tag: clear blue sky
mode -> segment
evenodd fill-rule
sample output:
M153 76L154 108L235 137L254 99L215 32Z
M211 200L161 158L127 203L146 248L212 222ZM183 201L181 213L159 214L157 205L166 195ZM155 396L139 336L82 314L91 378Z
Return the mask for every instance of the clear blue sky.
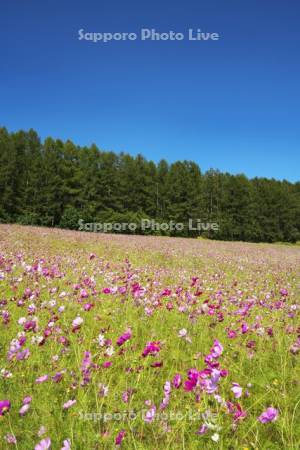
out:
M276 0L189 0L113 1L87 0L83 1L65 0L2 0L0 18L0 125L6 126L10 131L33 128L44 138L49 135L64 139L69 138L81 145L95 143L101 148L128 152L134 155L140 153L155 161L164 158L171 162L178 159L195 160L203 170L213 167L233 173L243 172L250 176L265 176L294 181L300 179L300 5L298 0L285 2ZM161 32L172 30L186 33L188 28L220 33L221 39L215 42L192 42L188 40L171 42L136 41L112 42L105 44L77 40L80 28L95 32L138 32L142 28L154 28Z

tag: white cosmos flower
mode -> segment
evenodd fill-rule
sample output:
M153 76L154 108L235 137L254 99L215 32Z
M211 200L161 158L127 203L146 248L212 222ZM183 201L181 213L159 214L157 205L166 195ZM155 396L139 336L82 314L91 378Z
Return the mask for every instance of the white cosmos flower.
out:
M114 352L114 350L113 346L111 346L107 348L106 352L107 356L112 356Z
M98 337L98 342L99 346L103 347L105 344L105 336L103 334L99 334Z
M218 433L214 433L211 437L211 438L214 442L218 442L220 437Z

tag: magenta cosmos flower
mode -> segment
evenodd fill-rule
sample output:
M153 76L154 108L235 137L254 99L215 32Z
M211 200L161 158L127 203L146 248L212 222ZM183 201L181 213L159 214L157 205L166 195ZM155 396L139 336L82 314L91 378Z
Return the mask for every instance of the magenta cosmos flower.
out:
M9 411L9 410L11 406L11 404L9 400L4 400L0 401L0 416L3 416L5 412Z
M121 346L128 340L132 337L132 332L130 328L129 328L118 338L117 343L118 346Z
M105 294L110 294L111 293L111 289L109 288L105 288L101 291Z
M126 433L125 430L121 430L116 437L115 441L115 445L118 446L120 446L124 438Z
M258 419L261 423L265 423L272 422L276 421L278 417L278 410L272 407L268 407L258 418Z
M143 357L145 357L150 354L150 355L154 356L156 354L160 351L160 341L154 341L152 342L148 342L142 354Z
M195 368L191 368L188 372L188 381L187 379L184 383L184 390L188 392L193 390L196 386L198 381L199 376L199 372Z
M112 362L110 361L105 361L104 363L103 361L102 367L104 368L108 368L112 366Z
M163 365L163 361L153 361L155 362L151 363L151 367L156 368L162 367Z

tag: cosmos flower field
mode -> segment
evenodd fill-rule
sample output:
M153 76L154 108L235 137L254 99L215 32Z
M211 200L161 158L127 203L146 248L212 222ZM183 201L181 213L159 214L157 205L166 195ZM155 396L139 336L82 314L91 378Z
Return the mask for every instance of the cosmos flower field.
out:
M299 311L300 287L300 246L235 243L179 238L109 235L10 225L0 225L0 449L41 450L49 449L78 450L107 449L257 449L300 449L300 334Z

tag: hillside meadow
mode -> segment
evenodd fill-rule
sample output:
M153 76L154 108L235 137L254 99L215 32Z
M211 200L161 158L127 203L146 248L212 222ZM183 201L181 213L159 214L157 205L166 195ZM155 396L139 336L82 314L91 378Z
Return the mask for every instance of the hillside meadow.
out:
M291 245L259 244L148 236L111 235L12 225L0 225L0 449L39 450L153 449L295 450L300 448L300 336L299 309L300 287L300 247Z

